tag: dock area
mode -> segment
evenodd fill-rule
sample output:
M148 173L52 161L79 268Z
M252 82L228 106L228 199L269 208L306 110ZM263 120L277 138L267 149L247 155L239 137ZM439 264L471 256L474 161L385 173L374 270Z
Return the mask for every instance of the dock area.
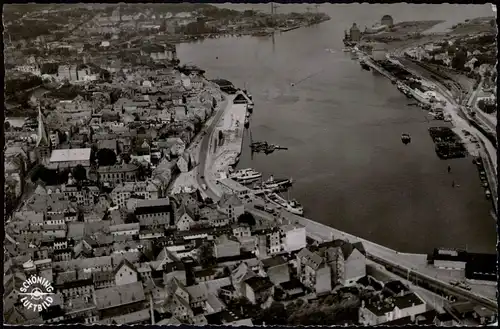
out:
M214 151L213 162L209 165L219 169L235 165L238 161L241 153L245 130L244 124L247 113L247 104L232 104L224 115L222 119L216 127L211 144L215 152Z

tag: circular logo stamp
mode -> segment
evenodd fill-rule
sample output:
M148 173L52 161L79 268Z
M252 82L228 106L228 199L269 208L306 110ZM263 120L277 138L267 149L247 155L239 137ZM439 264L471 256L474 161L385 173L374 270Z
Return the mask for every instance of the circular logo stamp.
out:
M54 295L54 289L49 281L45 278L38 276L33 276L23 282L19 295L22 296L21 301L24 307L30 310L40 312L46 309L52 305L53 301L52 295Z

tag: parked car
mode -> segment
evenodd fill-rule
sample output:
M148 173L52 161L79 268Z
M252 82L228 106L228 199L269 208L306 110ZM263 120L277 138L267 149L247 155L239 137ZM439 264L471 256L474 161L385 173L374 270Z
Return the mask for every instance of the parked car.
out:
M254 206L254 208L262 211L265 211L265 207L261 205L258 205L258 204Z

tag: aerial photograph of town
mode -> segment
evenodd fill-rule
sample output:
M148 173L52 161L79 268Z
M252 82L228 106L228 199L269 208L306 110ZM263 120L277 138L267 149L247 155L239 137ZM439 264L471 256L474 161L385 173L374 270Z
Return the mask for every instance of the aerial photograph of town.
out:
M497 253L497 38L496 7L491 4L394 4L179 3L114 3L5 4L3 8L4 76L4 250L3 309L4 325L100 325L363 326L385 325L498 326Z

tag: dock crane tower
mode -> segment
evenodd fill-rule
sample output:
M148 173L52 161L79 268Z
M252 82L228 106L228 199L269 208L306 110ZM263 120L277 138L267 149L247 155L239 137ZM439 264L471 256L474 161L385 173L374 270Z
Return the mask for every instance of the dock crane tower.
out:
M277 13L276 10L278 7L279 9L279 6L272 2L270 3L271 7L271 15L275 15Z

